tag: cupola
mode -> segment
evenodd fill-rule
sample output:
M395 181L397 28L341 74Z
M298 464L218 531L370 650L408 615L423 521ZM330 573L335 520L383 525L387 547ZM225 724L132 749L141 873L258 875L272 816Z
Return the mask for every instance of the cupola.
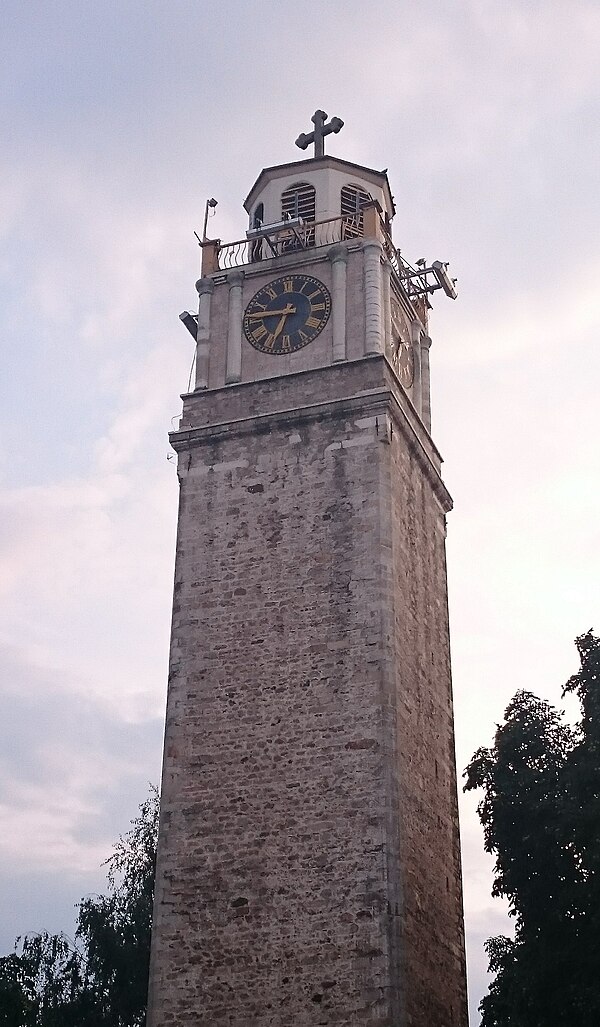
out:
M249 229L300 217L305 222L323 222L344 217L349 225L345 236L362 235L362 208L375 199L382 210L386 225L390 223L395 211L386 171L379 172L332 156L327 155L262 169L244 204L249 216Z

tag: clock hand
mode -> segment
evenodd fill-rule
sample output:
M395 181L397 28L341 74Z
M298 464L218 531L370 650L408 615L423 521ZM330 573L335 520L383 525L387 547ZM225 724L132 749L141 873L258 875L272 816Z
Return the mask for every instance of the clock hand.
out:
M285 309L270 310L266 310L262 312L250 313L245 316L249 319L262 319L266 317L277 315L281 315L285 317L296 312L296 308L289 303Z
M273 334L273 339L276 339L283 329L288 312L284 312L281 317L275 330Z

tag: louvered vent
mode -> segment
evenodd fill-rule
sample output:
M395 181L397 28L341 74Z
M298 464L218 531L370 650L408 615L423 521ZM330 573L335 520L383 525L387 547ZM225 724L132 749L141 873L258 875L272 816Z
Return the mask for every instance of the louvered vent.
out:
M348 185L342 188L341 193L341 215L345 219L344 230L345 237L358 237L363 235L363 218L362 209L365 204L369 202L372 198L366 191L356 186Z
M293 218L300 217L305 221L314 221L316 209L316 197L315 188L308 183L297 183L284 191L282 194L282 218L290 217Z

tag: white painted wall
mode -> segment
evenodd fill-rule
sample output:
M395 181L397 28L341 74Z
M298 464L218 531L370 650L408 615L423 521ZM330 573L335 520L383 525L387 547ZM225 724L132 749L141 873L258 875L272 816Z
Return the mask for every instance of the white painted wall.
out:
M281 220L281 195L286 189L300 182L307 182L314 186L316 193L316 220L321 221L326 219L339 217L341 213L341 188L346 185L352 185L363 189L381 204L382 209L392 215L393 211L389 209L384 190L367 178L361 178L360 174L351 174L350 169L326 168L309 169L303 168L295 169L289 174L266 181L264 186L254 201L250 217L250 225L255 210L259 203L264 203L264 224L270 224Z

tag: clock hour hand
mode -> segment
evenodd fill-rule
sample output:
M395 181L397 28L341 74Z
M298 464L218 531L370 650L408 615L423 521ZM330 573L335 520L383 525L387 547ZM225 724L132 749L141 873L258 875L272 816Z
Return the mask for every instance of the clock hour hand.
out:
M283 312L281 317L275 330L273 333L273 338L276 339L283 330L288 312L287 312Z

